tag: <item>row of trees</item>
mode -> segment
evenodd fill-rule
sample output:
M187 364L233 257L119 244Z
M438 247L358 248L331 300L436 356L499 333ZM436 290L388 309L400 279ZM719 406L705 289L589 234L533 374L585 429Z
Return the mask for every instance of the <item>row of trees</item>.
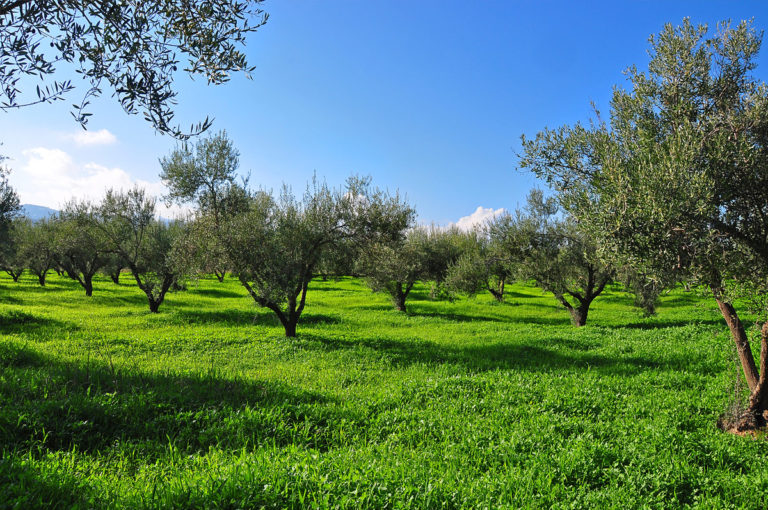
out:
M10 223L9 240L0 252L0 267L16 280L28 268L44 286L47 272L53 269L78 281L89 296L93 293L93 276L101 270L118 283L122 269L127 269L147 298L150 312L157 312L168 292L190 273L216 274L221 281L227 271L235 275L257 304L272 310L283 324L287 336L295 336L311 279L316 275L363 275L373 290L387 292L397 310L406 311L406 300L417 281L432 281L432 296L439 298L487 290L499 301L503 301L505 284L511 280L532 280L551 294L570 312L574 325L585 325L590 305L618 272L595 259L593 242L568 218L557 217L557 204L539 191L532 192L525 209L503 216L469 233L456 228L414 227L414 210L398 197L372 188L367 179L351 178L344 190L332 190L315 180L300 200L285 188L279 196L251 189L235 180L239 154L223 131L191 145L183 145L161 160L162 177L171 190L167 199L194 206L194 213L185 220L169 222L156 219L156 201L140 189L108 191L100 203L70 201L57 217L35 223L20 217Z

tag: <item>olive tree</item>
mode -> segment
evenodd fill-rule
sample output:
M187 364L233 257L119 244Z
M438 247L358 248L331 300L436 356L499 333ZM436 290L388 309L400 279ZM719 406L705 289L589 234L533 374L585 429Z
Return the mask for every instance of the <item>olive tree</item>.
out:
M202 76L210 85L227 82L233 72L249 73L252 69L242 51L246 36L267 22L267 15L260 7L261 0L175 0L131 2L88 2L73 0L15 0L0 2L0 110L62 100L75 87L70 80L57 79L58 65L71 65L86 83L86 90L78 104L74 105L73 116L84 127L90 115L87 110L90 99L108 89L128 114L140 113L160 132L182 138L204 131L211 123L207 118L186 133L172 124L177 94L173 85L177 72L182 71L192 77Z
M495 223L508 221L507 215L499 215L485 225L470 232L467 237L469 241L465 250L448 268L446 274L446 285L451 292L461 292L472 296L483 291L488 291L497 302L503 302L506 283L515 276L511 257L512 251L507 245L508 240L504 229L492 227Z
M69 201L64 207L55 221L55 250L58 255L58 263L67 275L78 282L84 289L87 296L92 296L93 290L93 277L106 262L109 251L103 231L98 227L95 206L87 201Z
M18 282L28 265L24 248L25 243L31 229L31 223L29 219L24 217L14 217L10 222L9 228L7 232L7 239L0 251L0 268L10 276L14 282Z
M430 295L432 299L443 297L447 294L445 284L449 268L467 251L473 246L473 234L464 232L455 226L441 227L431 225L422 228L425 257L425 270L422 279L431 282Z
M38 277L38 282L41 286L45 286L48 272L55 267L57 254L56 252L54 227L52 221L48 219L42 219L28 225L22 243L22 249L23 257L30 272Z
M201 272L208 274L213 273L221 283L229 267L226 252L220 238L221 223L229 216L247 209L250 196L247 190L247 181L241 184L236 182L239 163L239 152L224 130L191 143L185 142L177 147L168 155L160 159L161 169L160 177L169 190L165 200L181 204L193 204L196 210L189 234L196 238L194 243L186 243L187 251L184 256Z
M597 117L592 123L542 131L533 139L524 140L523 167L531 169L558 189L561 204L590 232L601 239L599 250L646 273L708 286L732 336L750 392L749 407L737 426L745 428L765 426L768 401L768 310L761 305L762 328L759 371L745 329L734 304L734 297L761 298L768 290L768 87L753 76L762 37L747 21L734 26L723 22L712 36L706 26L695 26L686 19L681 26L667 25L661 33L651 38L648 70L628 69L629 88L615 88L607 120Z
M365 249L359 261L359 270L372 290L376 292L385 292L389 294L395 309L402 312L406 312L406 301L415 284L426 277L429 267L428 235L424 228L416 228L409 231L404 239L393 239L372 244Z
M540 190L533 190L528 197L528 202L524 210L517 213L515 217L507 216L507 220L496 223L493 227L504 231L502 235L507 236L512 250L511 257L515 264L517 277L521 279L531 279L542 289L553 294L559 303L568 311L575 326L582 326L586 324L590 307L595 298L601 294L613 276L613 269L596 256L596 241L570 217L557 217L557 205L554 199L545 199Z
M9 240L9 230L12 219L17 216L20 209L20 204L18 195L8 182L9 169L0 165L0 250ZM0 163L2 163L6 158L0 154Z
M114 284L119 285L120 283L120 278L122 271L126 266L125 262L122 256L118 253L108 253L105 258L105 263L101 270L101 272L110 278Z
M398 197L372 188L368 180L353 178L348 181L346 189L331 190L326 184L313 183L300 200L286 187L277 198L266 192L251 193L247 210L226 216L218 233L234 272L256 303L273 311L283 325L286 337L294 337L299 319L305 307L308 287L324 253L343 242L368 243L384 242L399 238L413 220L414 211Z
M178 236L179 225L168 224L155 218L156 200L146 195L145 191L137 186L125 192L109 190L98 208L97 225L102 232L108 249L119 257L130 270L138 286L146 295L151 313L157 313L167 293L180 276L178 265L171 260L175 240Z

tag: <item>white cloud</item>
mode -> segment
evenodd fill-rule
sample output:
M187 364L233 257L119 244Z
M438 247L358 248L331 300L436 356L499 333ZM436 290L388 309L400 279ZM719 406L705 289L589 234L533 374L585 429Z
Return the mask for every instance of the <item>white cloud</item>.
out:
M506 209L502 208L496 209L479 207L470 215L462 217L454 224L460 229L466 231L471 231L474 227L482 225L500 215L505 213Z
M80 146L103 145L114 144L118 140L111 132L106 129L102 129L97 131L81 131L77 133L66 136Z
M147 193L158 198L168 191L160 181L151 182L133 178L129 173L118 167L111 168L92 162L81 164L75 162L69 154L59 149L38 147L21 152L26 161L16 167L9 178L19 195L22 203L41 205L60 210L66 201L73 199L99 201L108 188L126 190L136 185L146 189ZM157 211L161 217L172 218L187 211L187 208L176 206L166 207L162 200L158 200Z

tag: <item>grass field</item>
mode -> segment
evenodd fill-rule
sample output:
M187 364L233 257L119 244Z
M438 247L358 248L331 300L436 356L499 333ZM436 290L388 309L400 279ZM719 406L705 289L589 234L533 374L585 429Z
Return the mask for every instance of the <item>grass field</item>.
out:
M100 278L90 299L75 282L53 276L45 289L26 275L19 284L0 278L0 508L172 508L326 508L626 508L643 507L768 508L768 443L719 432L714 423L733 398L734 355L725 325L711 302L677 290L664 298L657 317L642 319L627 295L614 288L595 302L586 328L570 327L567 313L534 286L514 285L502 305L485 296L453 302L428 301L426 288L415 289L408 316L394 311L384 295L373 295L359 280L313 281L297 339L284 339L282 327L267 310L256 308L236 281L200 280L184 292L170 294L157 315L149 313L145 297L125 276L120 287Z

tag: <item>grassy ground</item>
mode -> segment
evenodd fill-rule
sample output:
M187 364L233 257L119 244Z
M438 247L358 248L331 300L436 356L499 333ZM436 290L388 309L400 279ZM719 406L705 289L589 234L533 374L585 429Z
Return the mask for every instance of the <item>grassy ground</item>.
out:
M416 289L408 316L392 310L385 296L373 294L358 280L313 282L297 340L283 339L281 325L265 310L257 309L235 281L204 280L168 297L159 314L150 314L144 296L125 276L122 286L100 279L90 299L75 282L53 276L45 289L26 276L19 284L0 278L0 508L60 507L373 508L586 508L681 507L768 508L768 442L722 434L714 424L732 398L735 369L726 327L710 302L679 291L665 297L658 317L642 320L625 294L613 289L594 303L587 327L574 329L553 298L525 285L513 286L504 305L485 297L451 302L428 301L426 289Z

